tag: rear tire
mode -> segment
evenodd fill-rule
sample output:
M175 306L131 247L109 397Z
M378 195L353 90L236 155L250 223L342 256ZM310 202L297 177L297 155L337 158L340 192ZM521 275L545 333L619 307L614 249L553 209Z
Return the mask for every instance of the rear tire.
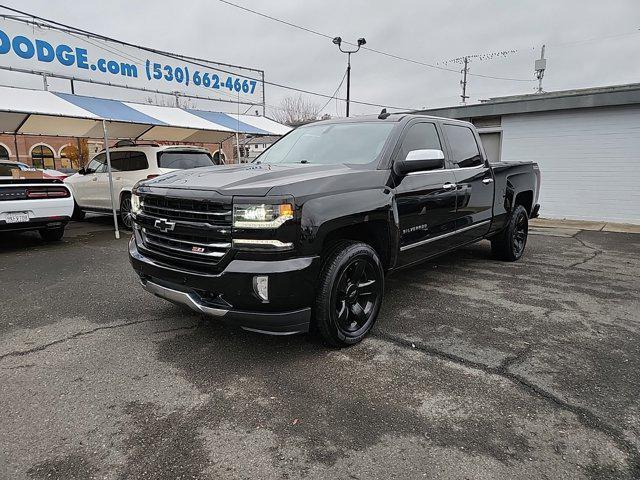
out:
M39 230L39 235L40 233L41 238L47 242L52 242L59 241L63 238L65 227L58 227L53 229L43 229Z
M352 241L338 242L329 252L320 273L315 308L315 325L323 340L331 346L342 347L352 345L361 341L372 328L377 318L382 301L384 289L384 271L376 251L370 246L364 243Z
M501 260L510 261L516 261L520 259L524 252L528 236L528 214L525 208L521 205L517 205L512 211L506 226L503 230L491 239L491 246L494 257Z
M76 221L80 221L84 220L85 216L85 213L74 200L74 206L72 216L72 220Z
M123 193L121 197L120 202L120 219L123 229L130 230L133 228L133 223L131 211L131 194L127 193Z

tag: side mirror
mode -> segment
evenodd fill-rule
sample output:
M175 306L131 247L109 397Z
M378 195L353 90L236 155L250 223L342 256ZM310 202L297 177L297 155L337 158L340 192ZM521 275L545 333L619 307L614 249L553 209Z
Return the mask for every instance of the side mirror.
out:
M394 171L399 175L405 175L412 172L440 169L444 167L444 154L442 150L434 149L421 149L419 150L409 151L405 159L398 159L394 164Z
M85 168L86 167L81 167L78 171L77 173L81 175L85 175L87 172Z

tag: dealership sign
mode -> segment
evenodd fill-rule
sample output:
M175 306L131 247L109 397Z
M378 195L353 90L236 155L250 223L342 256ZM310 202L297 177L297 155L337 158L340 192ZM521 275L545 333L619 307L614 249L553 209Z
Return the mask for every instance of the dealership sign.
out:
M68 30L60 29L28 21L4 17L0 19L0 68L5 69L148 91L201 98L256 104L262 103L262 86L263 72L259 70L216 63L178 55L158 52Z

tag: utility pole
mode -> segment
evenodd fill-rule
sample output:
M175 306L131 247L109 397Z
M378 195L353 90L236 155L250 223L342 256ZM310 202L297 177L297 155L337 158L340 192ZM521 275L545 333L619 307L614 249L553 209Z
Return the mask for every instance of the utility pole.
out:
M348 52L348 57L347 76L347 80L346 101L346 117L349 117L350 99L350 75L351 67L350 60L351 52Z
M544 58L545 52L545 45L543 45L541 49L541 57L535 61L535 67L536 77L538 80L538 86L537 93L543 93L542 85L542 81L546 68L546 59Z
M465 56L463 62L464 60L464 67L462 71L460 72L463 74L463 78L460 83L462 87L462 92L461 97L462 101L462 105L466 105L466 99L470 98L466 94L467 81L468 65L468 58L469 57Z

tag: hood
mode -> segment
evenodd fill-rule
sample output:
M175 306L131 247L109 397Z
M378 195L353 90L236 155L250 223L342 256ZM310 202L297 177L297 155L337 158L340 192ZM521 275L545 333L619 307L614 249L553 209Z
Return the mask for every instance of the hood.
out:
M330 177L362 173L362 170L351 168L344 165L309 165L297 164L281 165L259 164L244 164L228 166L216 166L177 171L166 174L145 182L145 186L156 188L210 190L215 191L222 195L233 195L266 196L270 190L276 188L279 192L288 190L286 186L303 182L313 182Z

